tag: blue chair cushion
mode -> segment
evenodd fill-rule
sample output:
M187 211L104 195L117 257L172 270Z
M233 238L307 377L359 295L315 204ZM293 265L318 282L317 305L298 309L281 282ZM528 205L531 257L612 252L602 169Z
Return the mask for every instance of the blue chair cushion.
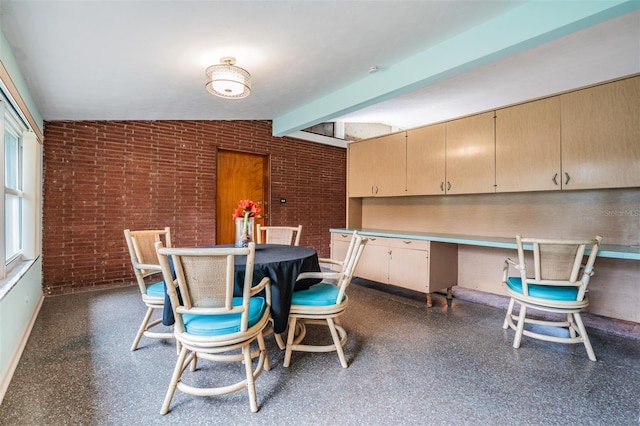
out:
M311 286L307 290L294 291L292 298L291 305L320 306L327 306L336 304L336 300L340 289L338 286L322 282Z
M152 284L147 287L147 295L149 296L160 297L164 298L165 296L165 286L164 281L162 281Z
M578 287L554 286L528 284L529 296L537 298L558 301L577 301ZM506 284L512 291L523 294L522 283L522 279L519 277L509 277Z
M240 331L241 313L233 313L231 314L210 315L192 314L183 314L183 320L186 332L190 334L202 336L215 336L235 333ZM250 300L248 326L251 327L257 323L262 317L267 306L265 299L261 297L252 297ZM240 306L242 303L242 297L233 297L233 306Z

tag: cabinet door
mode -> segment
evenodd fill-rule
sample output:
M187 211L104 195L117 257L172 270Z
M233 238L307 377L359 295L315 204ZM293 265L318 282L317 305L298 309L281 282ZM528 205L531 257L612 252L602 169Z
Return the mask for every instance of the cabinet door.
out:
M355 272L356 276L366 279L382 283L388 283L389 248L389 242L387 238L375 237L367 237L368 241L364 249Z
M536 191L541 190L557 190L561 189L560 113L560 98L556 96L551 98L515 106L496 111L496 192Z
M598 188L634 187L640 186L640 76L620 81L561 95L562 153L563 190Z
M444 123L423 127L407 131L407 195L425 195L444 194L445 168L446 127Z
M348 193L350 197L369 197L373 196L374 182L373 170L375 161L375 155L374 144L368 140L361 142L356 142L348 144Z
M352 238L352 234L332 233L331 244L331 259L339 261L344 261L346 254ZM339 271L343 269L337 265L332 265L331 269L335 271Z
M394 239L391 244L391 249L389 265L389 283L398 286L425 293L429 292L429 241L410 240L402 239Z
M495 192L495 150L494 127L494 111L451 121L446 123L446 193L453 194L490 193Z
M374 196L386 196L405 195L406 191L406 132L402 132L378 138L373 141L375 144L375 165L374 169L375 179L375 183Z

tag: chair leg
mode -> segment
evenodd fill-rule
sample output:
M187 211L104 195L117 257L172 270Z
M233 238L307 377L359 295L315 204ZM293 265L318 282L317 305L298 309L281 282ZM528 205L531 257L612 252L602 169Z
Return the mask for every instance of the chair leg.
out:
M584 345L588 354L589 359L594 362L597 361L595 354L592 347L588 336L580 315L579 313L574 313L574 318L580 334L583 340Z
M336 351L340 360L341 366L346 369L349 365L347 364L342 346L340 337L337 330L336 331L336 326L332 318L327 318L327 323L333 339Z
M247 344L242 347L242 351L244 356L244 361L246 376L247 384L247 388L249 395L250 404L250 408L253 413L258 411L256 390L255 389L255 382L253 372L253 365L251 355L251 351L250 344Z
M288 333L285 351L285 357L283 363L284 367L289 367L292 353L292 347L294 343L295 331L297 319L296 317L290 316L289 320L288 329Z
M568 327L571 338L575 338L576 336L576 329L577 325L575 323L574 318L572 313L568 313L567 316L567 321L569 325Z
M261 356L264 356L264 368L267 372L271 370L270 360L269 359L263 334L259 334L257 338Z
M146 329L153 312L153 308L149 307L148 308L144 318L131 347L131 351L135 351Z
M503 329L505 329L505 330L509 328L509 322L508 320L512 314L513 309L514 305L514 299L512 298L510 298L508 309L506 314L505 319L503 323Z
M171 379L170 384L165 397L160 413L163 415L169 411L170 404L174 394L177 387L178 382L182 373L184 369L184 364L188 351L186 347L182 346L182 348L177 360Z
M526 312L526 306L520 304L520 311L515 335L513 345L514 348L519 348L521 343L522 338L524 329Z

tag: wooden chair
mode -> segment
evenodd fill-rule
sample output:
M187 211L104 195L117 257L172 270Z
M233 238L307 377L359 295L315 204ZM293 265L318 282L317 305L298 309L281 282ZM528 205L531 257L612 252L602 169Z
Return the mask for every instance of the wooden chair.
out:
M257 244L278 244L299 246L302 228L302 224L296 227L284 226L263 226L258 223L256 227L257 239ZM264 238L262 237L264 232Z
M341 267L340 272L306 272L299 275L298 280L310 278L322 278L323 282L313 285L308 290L294 291L289 316L288 332L285 353L284 366L289 367L292 351L317 352L325 352L336 351L343 368L347 368L343 347L348 339L344 328L340 325L339 318L346 310L348 303L346 292L367 241L355 231L344 261L328 259L319 259L321 263L327 263ZM302 343L306 335L306 328L307 324L327 325L331 334L333 343L328 345L311 345Z
M591 277L594 273L593 268L602 237L597 236L593 239L575 240L524 238L517 235L518 263L506 258L503 270L503 285L511 299L503 325L504 329L510 328L516 331L513 347L518 349L523 335L542 340L568 344L583 343L591 361L597 361L580 315L581 311L588 306L587 287ZM528 308L553 314L562 314L562 318L556 321L549 319L536 319L527 317ZM525 261L524 245L533 245L533 274L528 273ZM546 334L543 327L559 327L568 329L568 336L559 336L557 332ZM510 265L519 271L519 276L509 277ZM587 246L591 250L586 264L582 265ZM520 304L519 315L512 314L515 302ZM529 324L536 326L533 330L524 327Z
M156 247L175 317L174 332L181 348L161 410L161 414L167 414L176 388L190 395L205 396L221 395L247 389L249 394L251 412L258 412L255 381L264 369L269 371L270 367L262 331L269 322L271 301L270 278L264 277L257 286L252 286L255 244L250 242L248 247L238 248L164 248L161 242ZM198 359L220 362L240 362L245 371L244 379L236 383L209 387L198 387L184 382L183 373L190 364L192 372L196 370ZM245 276L242 286L242 296L234 298L234 265L236 256L247 256ZM175 270L176 280L171 282L172 274L168 256L170 256ZM176 287L179 287L181 299L177 295ZM258 357L255 370L252 362ZM257 341L257 349L250 346Z
M163 310L165 297L164 283L161 279L162 275L154 244L159 241L163 241L166 246L171 247L171 235L169 226L161 230L148 230L132 231L125 229L124 234L134 271L143 300L148 309L131 347L131 351L136 350L143 335L152 338L173 339L173 332L157 332L150 330L161 323L161 318L150 322L154 310ZM156 276L160 281L153 280Z

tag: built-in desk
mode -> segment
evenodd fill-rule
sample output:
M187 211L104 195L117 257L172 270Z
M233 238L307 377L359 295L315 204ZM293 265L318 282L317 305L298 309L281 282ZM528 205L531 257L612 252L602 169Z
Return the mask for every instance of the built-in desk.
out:
M409 233L396 231L365 229L363 230L358 230L361 235L366 236L372 236L392 238L401 238L467 245L497 248L517 249L515 237L509 238L445 234L413 232ZM599 257L633 260L640 260L640 246L627 246L602 244L598 253ZM330 233L352 233L354 229L330 229Z
M431 292L447 289L447 295L451 296L451 285L461 289L504 295L501 283L502 266L505 258L516 256L516 238L506 238L415 232L404 232L376 229L358 229L359 233L370 238L360 263L360 268L356 270L356 276L375 281L399 286L427 293L427 304L430 304ZM640 247L602 244L599 251L595 269L596 273L589 286L591 304L587 311L598 315L640 323L640 312L637 307L640 301ZM336 252L338 258L342 257L339 250L340 239L348 240L354 229L337 228L330 230L332 237L332 258ZM404 247L403 240L411 241L414 251L399 252L398 247ZM395 262L400 255L410 259L415 259L415 263L408 266L404 262ZM383 239L396 240L395 247ZM388 262L380 261L385 254L390 258ZM428 251L428 255L422 255L414 250ZM428 247L420 247L420 243L427 243ZM395 275L399 270L404 276ZM400 263L400 268L393 266Z

